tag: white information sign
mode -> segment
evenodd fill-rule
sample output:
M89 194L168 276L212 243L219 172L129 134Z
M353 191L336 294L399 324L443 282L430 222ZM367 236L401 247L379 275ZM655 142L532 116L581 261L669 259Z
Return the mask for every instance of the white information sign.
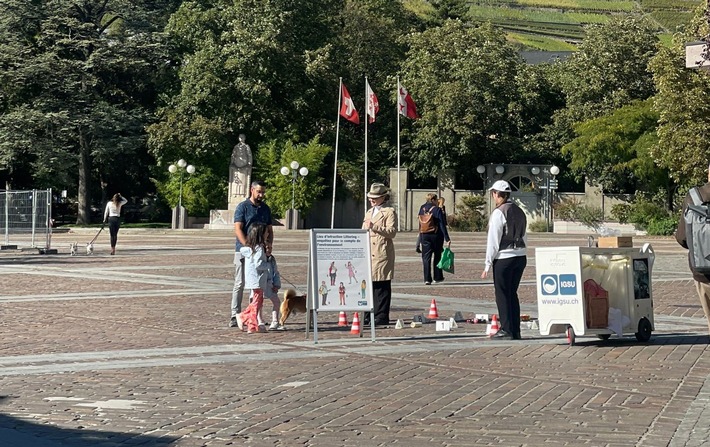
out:
M311 231L313 251L312 249L311 269L312 273L311 286L312 296L316 297L313 308L320 311L372 311L372 287L370 261L369 239L367 230L325 230L315 229Z
M535 250L536 261L537 293L539 325L541 335L550 335L552 327L555 327L554 333L564 332L568 325L572 326L576 335L584 335L585 329L582 279L579 247L540 247Z
M342 311L373 312L371 269L371 256L368 230L359 229L312 229L309 254L309 282L308 286L310 307L314 311L314 338L317 342L317 312L329 311L336 312ZM372 331L374 339L374 327Z

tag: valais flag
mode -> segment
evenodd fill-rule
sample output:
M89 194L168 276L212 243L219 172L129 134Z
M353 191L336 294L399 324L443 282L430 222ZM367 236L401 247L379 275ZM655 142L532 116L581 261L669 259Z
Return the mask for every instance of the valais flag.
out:
M379 112L379 107L378 100L376 96L372 90L368 82L366 81L367 106L366 111L367 109L367 114L369 118L368 123L374 123L376 114Z
M417 113L416 105L413 100L411 96L408 92L404 87L400 86L399 88L398 99L399 112L400 114L412 119L418 119L419 115Z
M342 89L341 93L342 95L341 102L340 115L347 119L355 124L359 124L359 115L356 109L348 91L344 84L342 84Z

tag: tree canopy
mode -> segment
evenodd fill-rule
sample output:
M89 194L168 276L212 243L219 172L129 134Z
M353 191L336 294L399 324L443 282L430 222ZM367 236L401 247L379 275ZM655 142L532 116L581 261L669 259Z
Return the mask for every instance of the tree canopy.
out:
M515 120L510 120L511 106L518 98L516 77L522 61L516 50L506 42L504 34L489 25L470 27L457 20L447 20L442 27L432 28L409 37L410 47L403 68L405 74L403 82L412 94L422 118L413 123L411 135L413 149L407 153L408 164L418 175L433 175L440 169L466 169L492 157L494 151L502 160L517 146Z
M145 172L127 167L145 161L145 126L150 122L157 93L156 83L167 66L166 48L160 33L160 20L168 15L173 1L134 1L114 0L74 2L55 0L23 2L13 0L0 3L0 98L0 165L7 182L15 187L28 187L38 182L46 186L77 191L79 206L78 223L88 223L90 219L90 196L93 191L92 181L98 181L105 192L146 183ZM17 175L22 171L34 174L27 178ZM70 186L70 181L79 179L75 187Z
M667 172L657 169L650 154L650 150L657 142L656 130L658 115L653 109L651 100L633 102L604 116L583 122L575 126L576 138L562 148L563 154L571 156L570 169L580 179L592 179L607 192L634 193L637 189L652 190L667 186Z
M255 152L256 172L280 192L292 186L277 172L286 158L305 160L321 178L331 178L335 140L339 77L347 85L361 116L361 125L341 122L337 176L350 195L359 200L363 190L365 75L381 103L376 122L368 126L368 179L387 180L387 170L396 163L396 89L398 76L416 101L422 119L402 121L403 164L421 179L433 178L440 169L453 169L466 178L481 163L571 163L565 172L617 192L658 185L668 171L677 184L697 181L707 166L708 74L683 68L682 43L706 35L707 27L700 14L670 48L659 47L652 22L633 15L617 16L605 24L586 27L586 38L570 60L536 66L526 65L517 48L493 25L465 23L465 2L448 0L418 5L428 10L420 21L397 0L137 0L39 0L31 2L6 0L0 4L0 178L10 187L54 187L79 197L79 222L89 222L92 202L116 192L141 197L155 189L168 204L177 202L177 179L168 175L167 166L182 157L197 168L196 174L185 179L183 201L191 214L225 206L229 154L243 132ZM272 195L277 209L289 205L288 193ZM303 185L320 194L330 187L307 179ZM306 209L316 196L299 193L300 209Z
M685 68L685 43L698 40L708 34L708 25L705 21L700 8L693 21L685 32L675 36L672 46L661 48L650 65L658 91L654 105L659 114L658 135L658 144L650 151L659 166L669 171L676 184L687 186L705 182L710 158L710 88L710 78L706 70L690 69Z

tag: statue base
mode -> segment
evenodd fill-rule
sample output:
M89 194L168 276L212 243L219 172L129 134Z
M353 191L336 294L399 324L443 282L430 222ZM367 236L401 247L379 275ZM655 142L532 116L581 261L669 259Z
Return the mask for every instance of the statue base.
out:
M234 230L234 209L229 210L210 210L210 215L209 222L206 226L207 229L225 229Z

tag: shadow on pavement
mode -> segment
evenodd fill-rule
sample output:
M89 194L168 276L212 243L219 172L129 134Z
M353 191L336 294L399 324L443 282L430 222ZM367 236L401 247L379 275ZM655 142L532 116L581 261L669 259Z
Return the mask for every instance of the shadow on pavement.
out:
M623 345L627 346L632 345L646 346L649 345L708 345L710 342L710 336L706 335L683 333L665 333L661 334L653 334L648 342L639 342L634 336L627 336L618 338L614 337L607 340L601 340L596 338L578 337L575 342L575 346L598 346L602 347L607 346L611 347Z
M179 439L175 437L161 437L139 434L79 428L74 429L62 428L46 424L39 424L0 413L0 445L10 447L106 447L126 444L131 445L169 446L173 445ZM0 396L0 402L7 400L9 396Z

